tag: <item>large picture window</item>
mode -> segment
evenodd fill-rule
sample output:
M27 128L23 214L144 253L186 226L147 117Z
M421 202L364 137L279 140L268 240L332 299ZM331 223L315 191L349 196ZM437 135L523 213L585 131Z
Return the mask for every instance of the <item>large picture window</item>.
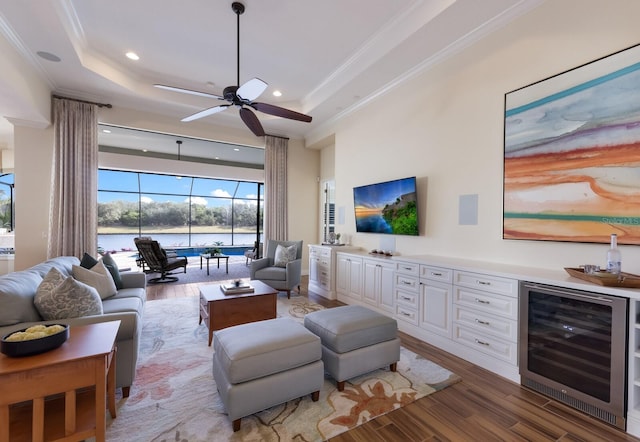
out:
M135 250L134 238L140 236L151 236L165 247L209 247L213 246L238 247L252 247L256 241L261 241L262 230L261 226L264 196L262 183L227 180L100 169L98 175L98 248L108 251Z

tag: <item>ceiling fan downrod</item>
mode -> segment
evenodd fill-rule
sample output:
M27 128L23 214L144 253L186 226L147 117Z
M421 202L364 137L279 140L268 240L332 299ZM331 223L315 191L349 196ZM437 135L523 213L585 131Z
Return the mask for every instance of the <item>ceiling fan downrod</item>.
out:
M245 9L244 5L239 2L232 2L232 9L237 16L237 78L236 87L240 85L239 75L240 69L240 15L244 13Z

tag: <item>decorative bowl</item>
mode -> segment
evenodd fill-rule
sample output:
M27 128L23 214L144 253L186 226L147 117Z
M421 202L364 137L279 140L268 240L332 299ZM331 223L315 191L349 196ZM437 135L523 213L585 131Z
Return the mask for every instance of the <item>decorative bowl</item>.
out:
M49 324L47 328L55 325L61 327L61 330L45 336L32 339L16 341L7 339L16 333L28 333L33 327L12 332L2 337L0 341L0 352L11 357L18 357L34 355L49 351L59 347L69 338L69 328L68 324Z

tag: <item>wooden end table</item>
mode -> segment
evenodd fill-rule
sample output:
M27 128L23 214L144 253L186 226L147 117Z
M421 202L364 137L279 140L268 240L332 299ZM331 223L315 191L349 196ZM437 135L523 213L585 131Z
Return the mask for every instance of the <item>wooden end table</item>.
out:
M228 275L228 269L229 257L230 256L221 254L217 255L205 254L200 254L200 269L204 268L203 267L203 259L207 260L206 261L207 271L207 275L209 275L209 260L212 259L217 259L217 267L220 268L220 259L224 259L225 260L226 268L226 272Z
M263 320L276 318L276 312L277 290L257 280L252 280L248 283L254 288L255 292L231 295L226 295L220 290L220 284L200 285L199 325L204 320L208 330L208 345L211 347L213 331L236 325Z
M81 440L93 437L99 442L106 441L105 402L112 418L116 418L115 397L115 377L116 355L115 340L120 324L120 320L80 326L71 326L69 339L59 348L37 355L15 358L0 354L0 382L2 393L0 397L0 442L59 440Z

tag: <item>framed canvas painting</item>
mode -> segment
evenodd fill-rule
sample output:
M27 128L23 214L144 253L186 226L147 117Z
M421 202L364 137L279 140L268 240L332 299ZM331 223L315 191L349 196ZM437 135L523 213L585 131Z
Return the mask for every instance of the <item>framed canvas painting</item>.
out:
M612 233L617 233L620 244L640 244L640 44L530 85L505 94L503 239L514 239L608 243Z

